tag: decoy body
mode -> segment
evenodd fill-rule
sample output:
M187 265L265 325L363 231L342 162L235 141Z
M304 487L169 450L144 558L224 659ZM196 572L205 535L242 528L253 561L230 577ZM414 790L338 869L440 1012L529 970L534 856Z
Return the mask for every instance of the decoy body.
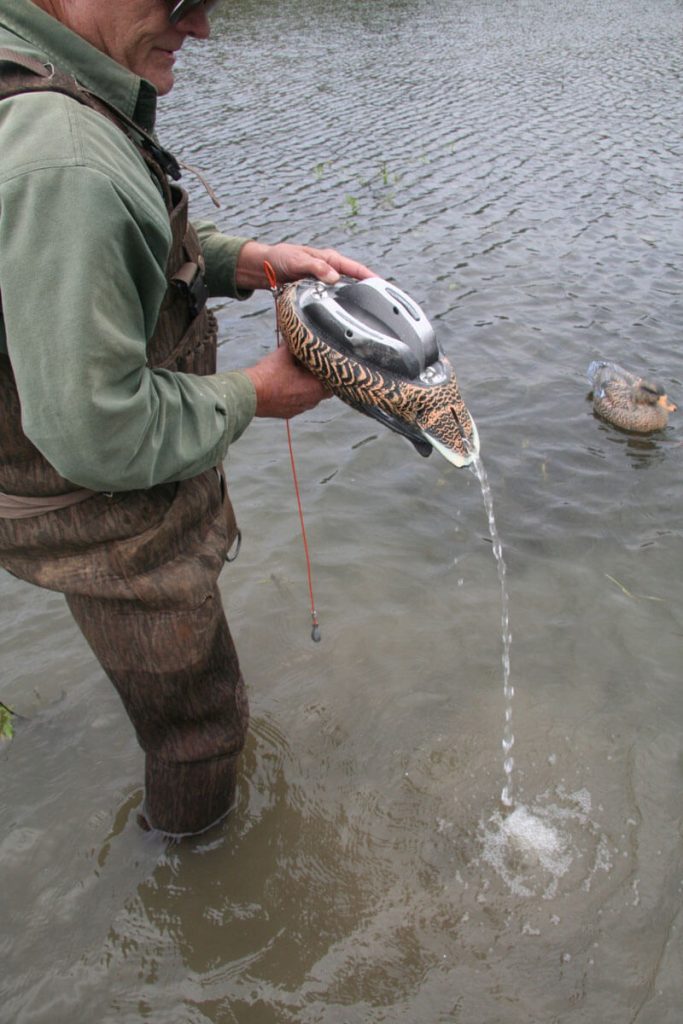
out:
M281 335L292 353L340 399L410 440L421 455L429 455L434 448L455 466L470 465L480 450L476 427L461 396L453 367L437 343L433 328L418 305L400 289L378 277L356 282L344 277L336 285L325 285L318 281L306 280L278 288L276 298Z
M640 433L647 433L662 429L668 422L669 413L676 411L677 406L669 400L661 385L633 374L614 363L594 360L588 368L588 379L592 389L593 409L599 417L622 429Z

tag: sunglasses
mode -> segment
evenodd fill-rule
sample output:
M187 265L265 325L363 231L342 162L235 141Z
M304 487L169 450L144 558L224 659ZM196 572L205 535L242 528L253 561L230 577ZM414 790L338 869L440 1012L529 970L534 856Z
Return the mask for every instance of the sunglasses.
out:
M198 6L203 6L209 8L213 7L216 0L179 0L179 2L175 2L171 1L170 8L169 19L172 24L175 24L184 17L194 8Z

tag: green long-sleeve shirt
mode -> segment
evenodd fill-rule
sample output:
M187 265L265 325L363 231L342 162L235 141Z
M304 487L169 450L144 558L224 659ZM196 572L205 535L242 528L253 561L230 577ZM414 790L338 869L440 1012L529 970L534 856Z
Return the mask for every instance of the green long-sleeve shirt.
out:
M254 415L256 398L252 382L241 371L205 377L146 368L146 342L153 332L166 287L165 268L171 241L168 218L161 196L139 154L123 133L105 118L64 95L20 95L0 102L0 350L9 354L20 395L24 432L61 474L78 485L100 490L127 490L187 478L217 464ZM27 0L0 0L0 46L58 65L151 132L156 110L156 91ZM244 239L223 235L210 223L196 225L204 247L210 296L242 297L235 283L236 261Z

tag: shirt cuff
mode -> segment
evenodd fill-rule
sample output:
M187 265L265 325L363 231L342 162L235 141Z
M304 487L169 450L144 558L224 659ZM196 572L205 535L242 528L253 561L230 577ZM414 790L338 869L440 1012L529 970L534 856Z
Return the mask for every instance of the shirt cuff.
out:
M226 448L240 437L255 415L256 407L256 390L251 380L246 373L236 370L197 378L198 382L209 387L219 400L219 405L226 418Z
M242 300L247 299L253 294L253 290L238 288L236 281L236 273L239 254L244 244L251 239L243 237L225 235L209 222L201 221L194 225L198 233L206 263L205 278L210 298L226 297Z

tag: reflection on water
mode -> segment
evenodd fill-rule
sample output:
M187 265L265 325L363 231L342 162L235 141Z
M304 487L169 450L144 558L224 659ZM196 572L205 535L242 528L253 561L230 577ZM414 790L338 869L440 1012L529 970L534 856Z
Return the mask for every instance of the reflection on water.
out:
M333 400L292 424L324 640L310 644L305 573L283 425L259 420L236 445L227 467L245 544L221 583L249 685L253 719L235 815L216 835L160 852L135 827L142 761L122 711L56 595L37 593L7 577L0 582L1 699L25 716L10 747L0 750L1 1020L10 1022L153 1021L325 1024L444 1022L680 1024L683 952L681 814L681 463L678 418L659 436L631 438L596 419L586 399L585 368L596 354L659 378L680 406L682 305L680 2L623 0L459 0L273 5L236 0L217 9L214 40L182 55L178 89L162 108L160 136L205 172L224 205L216 212L199 184L189 180L196 211L244 234L338 244L405 288L433 319L478 426L505 556L510 613L514 622L515 806L501 814L501 594L478 480L436 458L419 459L408 444ZM222 366L241 365L273 347L273 302L266 292L245 303L219 304Z

